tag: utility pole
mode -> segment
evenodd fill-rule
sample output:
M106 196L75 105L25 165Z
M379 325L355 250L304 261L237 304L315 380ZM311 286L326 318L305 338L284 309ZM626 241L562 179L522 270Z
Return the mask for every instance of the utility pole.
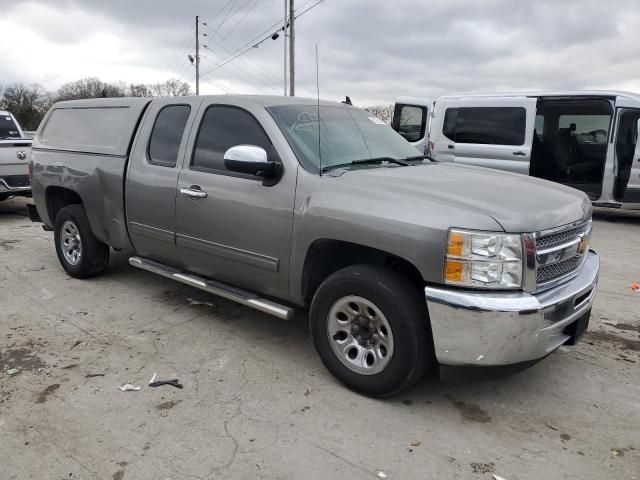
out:
M295 17L294 10L294 0L289 0L289 21L290 27L289 52L290 74L289 78L290 82L290 96L295 96L295 40L294 21Z
M199 18L197 15L195 18L195 36L196 34L195 43L195 58L196 80L196 95L199 95L199 65L200 61L199 52Z
M283 32L284 54L284 69L283 73L284 85L284 96L287 96L287 54L288 56L287 47L287 26L288 6L287 1L289 0L284 0L284 25Z

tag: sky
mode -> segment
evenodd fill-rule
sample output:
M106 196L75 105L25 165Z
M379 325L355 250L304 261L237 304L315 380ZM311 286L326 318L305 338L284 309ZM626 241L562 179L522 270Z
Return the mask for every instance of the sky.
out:
M319 86L321 98L338 100L347 95L358 105L390 104L400 95L434 98L441 94L562 89L619 89L640 92L640 0L535 0L443 0L325 0L296 19L296 95L316 97L316 44L319 50ZM41 84L46 90L54 90L64 83L92 75L107 81L156 83L175 76L195 86L195 70L186 56L195 54L195 15L201 18L201 94L244 93L283 94L283 36L273 40L269 36L283 25L284 0L39 0L0 0L0 28L5 40L0 58L0 85L18 82ZM298 15L319 0L295 0ZM266 37L256 49L251 46Z

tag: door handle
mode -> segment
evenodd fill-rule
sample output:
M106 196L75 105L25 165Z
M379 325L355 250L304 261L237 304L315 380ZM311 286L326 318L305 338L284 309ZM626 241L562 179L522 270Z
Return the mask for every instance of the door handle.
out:
M450 144L446 147L449 149L454 149L454 145Z
M513 155L518 156L524 156L527 154L523 151L515 151L514 150Z
M186 196L193 198L205 198L207 197L207 193L201 190L199 187L195 186L191 186L190 188L180 188L180 193Z

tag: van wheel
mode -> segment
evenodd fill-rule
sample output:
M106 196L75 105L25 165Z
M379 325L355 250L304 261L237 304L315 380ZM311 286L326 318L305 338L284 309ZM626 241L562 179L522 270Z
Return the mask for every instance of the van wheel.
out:
M358 265L344 268L328 277L319 287L313 299L309 318L311 335L315 346L324 364L332 374L348 387L360 393L375 397L385 397L393 395L414 385L430 367L436 366L425 301L419 290L405 278L391 269L368 265Z
M100 274L106 269L109 259L109 247L96 238L91 229L83 207L77 204L72 204L61 209L55 219L54 234L56 252L62 266L69 275L76 278L86 278Z

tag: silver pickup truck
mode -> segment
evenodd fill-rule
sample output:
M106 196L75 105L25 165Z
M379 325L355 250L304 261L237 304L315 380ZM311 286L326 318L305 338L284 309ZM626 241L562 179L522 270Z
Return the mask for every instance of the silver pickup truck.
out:
M30 190L27 160L32 140L26 137L15 117L9 112L0 110L0 202L8 198L14 196L29 196Z
M30 209L31 218L54 230L56 253L69 275L86 279L107 269L110 248L131 252L130 265L232 300L283 319L289 319L296 308L308 310L311 336L323 363L339 380L356 391L373 396L390 396L416 383L425 373L440 368L441 375L481 377L522 368L579 339L587 327L598 278L599 256L590 248L591 204L584 193L539 179L474 167L438 164L420 155L391 128L361 109L344 104L289 97L235 96L203 96L159 99L103 99L56 103L43 121L35 137L31 160L34 207Z

